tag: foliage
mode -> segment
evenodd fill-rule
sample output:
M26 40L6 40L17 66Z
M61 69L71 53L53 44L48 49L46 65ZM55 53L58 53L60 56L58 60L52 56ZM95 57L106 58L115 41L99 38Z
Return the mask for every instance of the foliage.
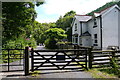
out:
M45 47L49 49L57 49L58 48L56 44L58 42L54 39L51 39L49 38L45 40Z
M9 58L13 58L11 59L9 59L9 62L14 62L12 61L21 60L18 58L23 58L23 55L19 55L24 53L23 52L22 50L9 50L9 55L10 53ZM5 54L1 56L2 60L2 63L8 63L8 56L7 53L8 55L8 50L2 50L2 54Z
M41 71L33 71L35 72L30 72L30 73L32 77L36 77L39 76L40 72Z
M114 74L119 76L120 78L120 72L119 68L120 68L119 64L117 60L117 58L113 57L114 58L110 58L110 61L111 65L110 66L112 67L111 71L112 69L112 73L114 73Z
M52 28L50 29L49 29L45 32L47 37L47 38L54 39L59 39L57 40L65 38L68 36L66 35L64 30L60 28Z
M72 30L71 25L73 18L76 13L75 11L69 11L71 12L67 12L63 17L61 15L60 17L56 22L56 27L59 28L63 28L61 29L66 30L66 33L68 37L67 36L68 41L73 41L71 40L72 38L71 34L72 36Z
M66 13L64 17L60 16L60 17L56 22L56 26L57 28L61 28L65 30L67 30L65 29L71 27L71 23L73 18L75 14L75 12L71 13L69 12L67 13ZM69 13L70 13L70 14L69 15Z
M45 31L51 28L56 26L55 23L40 23L36 21L34 21L33 26L33 31L32 29L33 33L32 31L33 36L35 39L37 43L37 44L41 43L45 43L44 42L46 39Z
M45 33L47 38L48 38L45 42L45 46L50 49L54 49L57 48L56 43L62 39L66 38L68 36L66 35L64 30L60 28L51 28L45 31Z
M33 32L34 28L33 24L35 20L35 19L37 16L37 14L35 10L35 5L38 6L44 3L42 2L38 2L34 3L30 2L2 2L2 28L3 32L2 39L2 48L5 49L19 49L23 48L22 49L26 46L36 47L36 43ZM5 63L6 62L7 62L8 57L9 56L6 55L2 56L2 57ZM20 52L15 50L9 53L11 54L15 53L16 54L20 54ZM14 56L10 55L10 58L14 58L15 57L19 58L20 57L16 55ZM9 54L5 51L3 51L2 54ZM12 62L11 60L10 62Z
M36 46L35 43L36 45L34 37L30 37L34 35L33 32L34 32L33 30L34 26L33 28L34 23L33 25L35 19L37 16L36 12L34 8L35 8L35 5L39 6L40 5L44 3L42 2L38 2L34 3L30 2L3 2L2 5L2 9L3 25L3 33L2 37L3 43L2 42L3 48L19 48L21 47L16 47L19 45L23 46L20 48L26 47L25 46L30 44L31 41L31 45L30 46L32 45L34 47ZM27 41L25 40L29 38L29 39L31 40Z
M92 76L94 78L105 78L103 79L107 78L105 79L110 78L117 78L114 74L110 74L106 72L105 73L105 68L103 73L103 71L99 71L104 69L100 69L96 68L95 69L91 69L88 71L86 72L89 72ZM109 70L111 69L106 69Z
M19 37L21 34L25 33L24 27L25 29L26 25L30 25L35 18L36 17L36 13L34 9L34 5L33 4L29 2L30 3L20 2L14 2L10 3L8 2L4 2L2 6L3 10L2 9L3 15L3 19L4 17L3 22L3 34L4 38L9 38L7 39L15 38Z
M88 15L93 15L95 11L96 12L100 12L106 9L107 8L108 8L116 4L119 6L120 6L120 0L119 2L111 1L113 2L109 2L104 5L101 7L87 14Z

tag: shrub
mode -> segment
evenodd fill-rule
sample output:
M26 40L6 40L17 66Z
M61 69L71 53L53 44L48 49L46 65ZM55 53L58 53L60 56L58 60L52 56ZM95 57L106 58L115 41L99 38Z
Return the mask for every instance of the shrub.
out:
M45 47L49 49L57 49L58 48L56 44L57 43L55 39L46 39L45 42Z
M116 58L114 57L115 58L110 58L110 63L112 68L114 72L112 72L120 77L120 70L119 69L120 67L118 63Z

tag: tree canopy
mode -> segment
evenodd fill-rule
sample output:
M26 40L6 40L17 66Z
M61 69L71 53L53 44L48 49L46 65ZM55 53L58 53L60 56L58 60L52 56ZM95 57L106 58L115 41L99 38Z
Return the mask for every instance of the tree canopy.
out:
M56 39L62 39L67 37L67 35L66 35L64 30L60 28L53 28L49 29L45 32L47 37L47 38Z
M46 30L45 33L47 37L47 39L45 41L45 46L50 49L57 49L57 47L56 43L61 40L65 38L66 38L67 35L66 35L64 30L60 28L53 28Z
M68 41L70 41L71 43L72 39L72 30L71 25L73 18L76 13L77 12L70 10L72 11L67 12L63 17L61 15L60 17L56 22L56 26L57 28L61 28L66 31Z
M3 47L11 41L16 42L14 41L18 39L22 40L24 41L19 41L25 43L25 41L26 39L31 37L32 40L34 40L33 37L32 38L31 36L33 31L32 32L33 28L33 24L35 20L35 19L37 16L37 14L35 10L35 5L39 6L39 5L43 4L43 2L39 2L35 4L31 2L3 2L2 5L2 18L3 18L2 22L3 28L2 26L3 30L3 36L2 34L3 38L2 36L3 43ZM22 38L24 39L19 39L21 38Z

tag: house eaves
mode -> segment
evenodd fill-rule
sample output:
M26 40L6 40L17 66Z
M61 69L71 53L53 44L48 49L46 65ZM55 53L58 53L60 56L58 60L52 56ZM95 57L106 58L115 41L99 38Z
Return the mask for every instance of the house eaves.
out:
M83 15L76 15L75 18L80 22L85 22L89 21L92 17L93 16Z

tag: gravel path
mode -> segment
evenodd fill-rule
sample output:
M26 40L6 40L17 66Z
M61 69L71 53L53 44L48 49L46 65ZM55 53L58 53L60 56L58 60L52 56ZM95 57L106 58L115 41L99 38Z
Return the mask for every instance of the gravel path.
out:
M55 73L50 73L52 72L45 74L41 74L38 76L36 77L43 78L92 78L92 75L91 77L90 73L83 71L69 71L65 72L60 70L58 71L53 72ZM20 72L3 72L1 73L0 71L0 75L4 76L2 77L5 78L20 78L33 77L31 76L24 76L24 72L22 71L18 71ZM41 49L45 49L44 46L37 46L39 47L35 48L40 50ZM45 71L41 72L43 71L40 72L42 73Z

